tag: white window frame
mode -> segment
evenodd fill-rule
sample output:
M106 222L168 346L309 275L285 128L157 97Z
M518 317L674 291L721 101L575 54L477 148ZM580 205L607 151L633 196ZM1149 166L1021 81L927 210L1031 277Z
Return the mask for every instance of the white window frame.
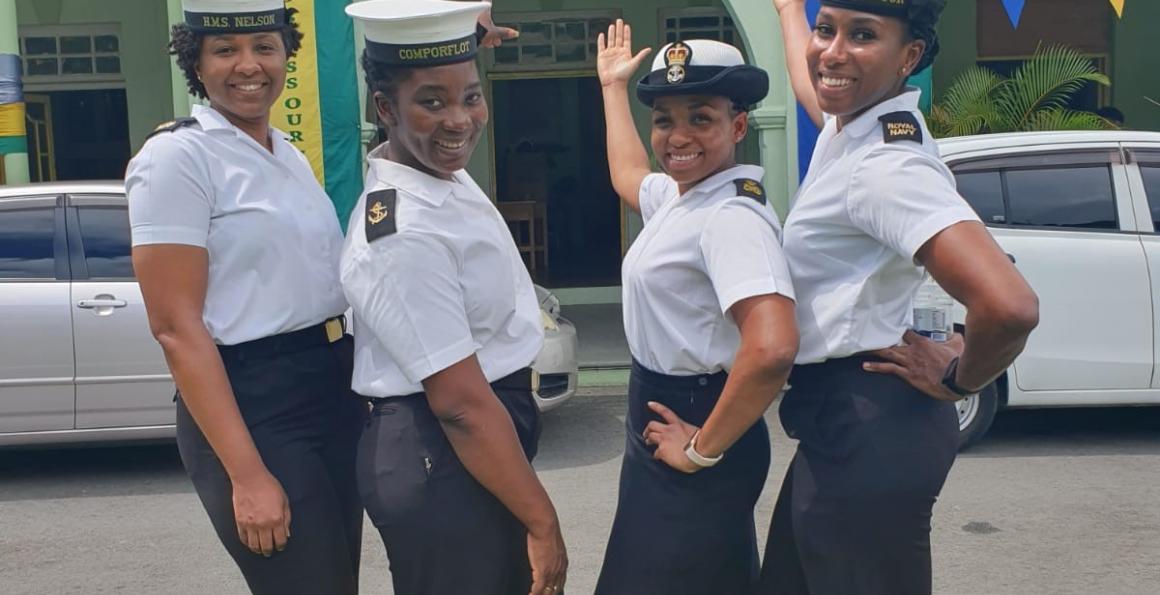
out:
M60 53L59 39L63 37L82 37L113 36L118 39L118 49L117 53L97 52L95 48L89 54L76 54L77 57L87 56L91 57L114 56L120 60L122 72L113 74L88 73L64 75L29 75L26 67L23 79L27 91L36 92L62 90L124 88L126 82L123 46L124 38L119 24L107 24L62 25L40 26L21 26L18 31L20 42L22 63L30 59L45 58L63 59L74 55ZM57 39L58 53L53 55L32 56L23 54L24 40L29 37L53 37Z
M596 19L606 19L613 22L623 14L620 9L557 11L541 11L497 14L494 19L497 23L507 26L514 26L520 23L530 23L554 25L557 21L566 20L590 21ZM548 71L596 71L596 54L586 50L587 60L583 62L556 62L541 64L516 63L496 63L494 49L483 53L488 72L495 73L508 73ZM504 43L504 47L521 47L525 45L548 45L540 43L524 43L518 38ZM590 49L596 44L596 35L602 31L589 31L589 38L585 45ZM574 45L574 41L567 44Z

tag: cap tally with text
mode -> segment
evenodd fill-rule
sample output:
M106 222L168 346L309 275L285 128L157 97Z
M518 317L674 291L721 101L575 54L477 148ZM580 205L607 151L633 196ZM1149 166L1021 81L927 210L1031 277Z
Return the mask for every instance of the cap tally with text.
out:
M195 31L203 33L253 33L279 29L287 23L287 13L284 0L182 0L186 24Z
M663 47L654 60L650 74L640 80L637 86L637 98L650 107L658 97L678 95L701 95L724 96L739 104L749 107L764 99L768 92L769 84L768 74L763 70L746 64L740 50L729 44L707 39L693 39L671 43Z
M440 66L473 60L478 52L477 23L479 15L490 7L488 3L445 0L367 0L346 6L347 14L363 23L367 54L372 60L386 65L415 68Z

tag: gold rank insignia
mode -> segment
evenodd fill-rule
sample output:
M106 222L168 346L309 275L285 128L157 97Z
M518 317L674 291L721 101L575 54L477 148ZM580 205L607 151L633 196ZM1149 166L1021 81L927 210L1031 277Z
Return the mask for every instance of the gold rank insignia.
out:
M908 111L900 111L887 114L879 118L883 126L884 142L889 143L904 141L914 141L921 144L923 140L922 129L917 119L913 113Z
M147 139L164 132L174 132L184 127L193 125L198 123L197 119L190 117L183 117L163 123L157 126L146 138Z
M394 234L397 230L395 214L397 199L396 189L389 189L370 193L366 199L366 221L365 232L367 244L383 237Z
M754 199L761 204L766 204L766 196L765 191L762 185L759 181L751 179L739 179L734 182L736 187L737 195Z
M671 84L678 84L684 81L686 77L686 71L685 67L689 64L692 54L692 49L682 42L676 42L665 51L665 62L668 67L666 78L667 82Z

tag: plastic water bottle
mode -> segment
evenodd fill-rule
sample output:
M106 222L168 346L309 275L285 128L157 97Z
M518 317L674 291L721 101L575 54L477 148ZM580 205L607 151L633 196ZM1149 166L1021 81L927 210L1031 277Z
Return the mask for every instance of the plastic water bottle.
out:
M946 342L953 332L953 322L952 317L953 299L934 282L926 280L915 295L913 315L914 321L913 330L917 333L938 342Z

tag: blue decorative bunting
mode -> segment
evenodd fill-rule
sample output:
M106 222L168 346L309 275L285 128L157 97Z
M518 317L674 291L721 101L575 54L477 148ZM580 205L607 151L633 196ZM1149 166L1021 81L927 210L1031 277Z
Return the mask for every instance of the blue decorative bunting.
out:
M1021 18L1025 3L1025 0L1002 0L1002 3L1007 12L1013 27L1017 29Z

